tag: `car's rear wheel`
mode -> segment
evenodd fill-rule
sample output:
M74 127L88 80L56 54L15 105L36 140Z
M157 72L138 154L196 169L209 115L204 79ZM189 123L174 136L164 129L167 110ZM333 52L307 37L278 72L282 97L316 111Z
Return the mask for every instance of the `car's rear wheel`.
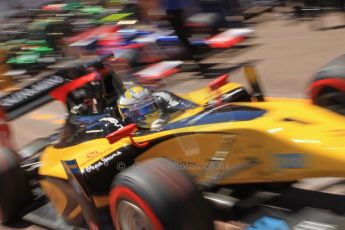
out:
M5 224L14 220L19 216L21 211L24 207L30 203L31 199L31 193L27 179L24 173L20 167L18 163L18 157L11 149L2 147L0 149L0 224Z
M201 230L210 230L214 229L210 208L202 196L202 195L193 181L185 172L178 167L178 164L162 158L150 160L130 168L122 172L115 177L110 194L110 209L112 218L116 229L121 230L173 230L177 229L186 230L194 229Z
M320 105L318 106L324 107L333 111L340 114L345 115L345 93L335 90L334 91L323 93L316 97L315 104Z

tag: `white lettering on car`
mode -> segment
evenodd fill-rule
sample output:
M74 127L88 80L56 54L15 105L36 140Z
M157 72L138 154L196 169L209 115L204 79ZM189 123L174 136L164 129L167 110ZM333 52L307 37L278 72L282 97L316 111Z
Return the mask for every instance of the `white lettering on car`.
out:
M120 121L115 118L110 117L106 117L99 120L102 121L106 121L112 124L116 127L121 128L123 128L123 126L120 122Z
M50 87L56 86L64 82L63 78L59 76L53 75L53 76L35 83L29 87L22 90L20 90L8 96L3 97L0 101L0 105L6 107L14 106L16 104L20 103L20 102L25 100L46 90L52 88Z
M179 103L179 101L175 100L171 95L165 92L156 92L153 94L162 98L169 103L169 106L174 107L178 105Z
M98 171L103 167L107 167L111 161L122 154L122 152L118 151L116 151L116 152L108 156L102 158L97 162L87 167L82 171L84 172L91 173L93 171Z

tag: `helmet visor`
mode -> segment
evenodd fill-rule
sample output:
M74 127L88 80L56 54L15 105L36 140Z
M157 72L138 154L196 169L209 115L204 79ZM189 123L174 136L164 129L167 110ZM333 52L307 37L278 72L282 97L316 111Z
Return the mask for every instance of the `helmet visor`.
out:
M144 117L153 113L157 111L158 109L158 108L154 99L155 98L151 98L139 103L134 105L129 108L129 113L131 114L132 118L133 116Z

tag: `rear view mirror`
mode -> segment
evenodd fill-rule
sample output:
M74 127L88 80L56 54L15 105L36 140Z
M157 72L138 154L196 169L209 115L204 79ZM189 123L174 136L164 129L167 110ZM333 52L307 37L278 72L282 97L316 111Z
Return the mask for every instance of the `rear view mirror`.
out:
M129 137L132 143L135 147L142 148L146 147L149 143L148 142L140 143L136 143L133 139L133 133L137 131L138 129L137 125L135 124L130 124L110 134L106 137L108 140L110 144L116 143L118 141L124 138Z
M228 83L227 78L228 78L228 74L224 74L208 84L209 89L212 91L214 91L227 84Z
M129 137L137 130L137 128L136 124L130 124L126 126L108 135L107 135L106 139L107 138L110 144L112 144L122 139L122 138Z

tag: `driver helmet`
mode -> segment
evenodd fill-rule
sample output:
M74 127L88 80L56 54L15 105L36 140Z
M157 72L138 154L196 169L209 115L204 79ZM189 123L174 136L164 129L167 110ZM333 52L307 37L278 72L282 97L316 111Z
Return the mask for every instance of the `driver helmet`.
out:
M155 99L150 91L146 88L139 86L135 86L130 88L123 93L118 100L118 106L120 113L122 117L125 121L129 121L135 123L138 127L145 128L149 129L154 121L158 119L160 115L160 111Z

